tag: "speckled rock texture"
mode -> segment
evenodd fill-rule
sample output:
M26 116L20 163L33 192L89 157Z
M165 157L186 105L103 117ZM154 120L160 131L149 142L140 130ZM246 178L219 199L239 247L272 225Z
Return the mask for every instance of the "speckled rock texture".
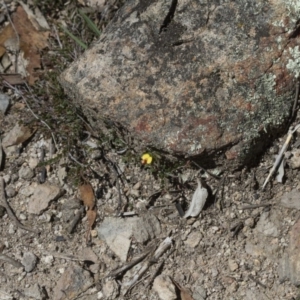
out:
M98 41L77 61L70 66L62 75L60 79L65 90L82 109L84 113L95 128L102 128L104 119L123 125L144 146L150 145L176 155L207 157L219 157L245 163L262 150L266 144L283 130L290 115L295 91L295 80L300 70L299 31L300 0L275 0L271 1L255 0L218 1L186 0L158 0L154 1L140 0L128 0L118 12Z

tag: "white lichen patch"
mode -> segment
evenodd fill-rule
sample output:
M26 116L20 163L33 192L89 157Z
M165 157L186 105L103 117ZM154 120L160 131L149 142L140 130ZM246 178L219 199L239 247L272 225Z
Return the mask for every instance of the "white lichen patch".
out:
M288 14L288 15L290 19L293 23L296 23L300 12L300 0L284 0L284 3L286 7Z
M293 48L289 48L289 52L290 52L292 58L288 60L287 68L290 72L294 74L296 78L299 76L300 68L300 55L299 46L297 46Z

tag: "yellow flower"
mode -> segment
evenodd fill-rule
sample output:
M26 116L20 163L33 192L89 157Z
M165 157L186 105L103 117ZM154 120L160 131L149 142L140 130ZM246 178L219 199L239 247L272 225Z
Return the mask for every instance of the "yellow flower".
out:
M146 153L144 154L143 154L141 158L142 160L142 164L151 164L153 159L153 158L150 154Z

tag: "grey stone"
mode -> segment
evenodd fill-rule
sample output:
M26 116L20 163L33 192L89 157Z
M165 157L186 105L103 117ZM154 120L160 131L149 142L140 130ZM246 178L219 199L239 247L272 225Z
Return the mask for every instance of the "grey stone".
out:
M283 281L290 280L295 286L300 286L300 263L299 265L300 257L300 220L298 220L291 229L289 233L289 244L279 264L278 271L279 278L280 282L285 282Z
M255 0L219 1L215 2L208 1L196 2L185 0L173 2L169 0L151 1L128 0L102 34L99 40L62 74L60 80L65 90L82 110L94 128L105 130L106 125L120 124L131 132L138 141L136 148L143 148L148 144L177 155L208 157L214 160L223 160L225 154L227 159L239 162L249 162L270 143L269 136L276 136L285 129L283 125L288 120L293 103L295 78L299 75L300 53L295 24L300 13L300 6L291 1L281 0L267 1ZM231 161L228 166L235 166ZM171 3L176 3L171 9Z
M203 237L201 233L198 231L194 231L189 234L187 240L183 243L186 245L192 248L198 247L197 246Z
M34 172L33 171L30 167L26 166L22 166L19 171L18 173L20 178L24 179L29 180L34 176Z
M140 243L144 243L152 239L153 239L161 233L161 230L160 223L156 217L152 214L147 214L142 217L138 218L135 225L133 227L133 235L138 242Z
M55 200L59 198L63 193L60 189L59 187L45 183L46 184L37 185L35 189L34 190L33 195L30 197L28 205L28 211L29 213L38 214L42 213L48 206L50 202Z
M4 175L3 177L5 184L9 184L11 180L11 176L8 174Z
M17 192L14 186L10 185L5 188L5 189L7 197L10 198L14 197L17 193Z
M250 289L246 290L246 291L245 295L243 299L246 300L252 300L257 299L264 300L268 300L271 298L269 297L264 293L263 293L256 288L254 289Z
M232 272L236 271L239 267L238 263L234 260L233 259L229 259L228 261L228 265L231 272Z
M174 285L171 280L169 276L164 275L160 275L156 277L153 284L153 290L157 292L158 295L161 300L173 300L177 299L176 290Z
M31 272L35 267L37 263L37 257L31 252L25 252L23 255L21 262L23 265L26 272Z
M277 219L274 217L275 213L272 214L272 215L268 212L263 212L261 215L256 227L256 230L265 235L265 236L278 237L279 235L278 223L278 219Z
M63 185L65 180L67 176L67 172L65 167L59 167L57 174L59 179L60 184Z
M79 266L75 265L67 268L63 274L58 281L53 291L53 296L52 294L53 299L59 300L66 299L74 299L92 285L93 279L90 273Z
M45 296L43 291L39 285L37 283L27 288L25 288L24 293L27 297L30 297L34 299L40 300L44 298Z
M206 290L202 287L200 283L199 283L195 285L195 288L193 294L193 298L198 300L205 300L207 296Z
M74 217L74 213L76 209L80 209L81 205L82 205L80 200L76 198L74 199L66 199L62 206L62 217L64 221L64 222L68 222L72 220Z
M289 192L286 193L282 196L279 204L284 207L298 209L296 210L300 210L300 192L296 189L294 189Z
M134 236L138 243L144 243L160 234L161 230L159 221L157 219L154 215L149 214L140 218L141 217L135 217L124 219L109 217L104 219L102 223L98 228L98 234L99 238L105 240L110 248L122 261L126 261L128 252L131 242L131 237Z
M116 299L119 295L119 287L115 280L108 280L104 282L103 287L103 293L105 297L105 299L110 299L108 300Z
M34 132L34 130L33 130L28 127L21 125L18 124L20 123L16 123L16 125L7 133L5 135L2 141L2 145L6 153L7 152L13 152L15 147L11 147L11 146L15 146L21 144L30 138Z
M130 238L132 234L132 221L136 218L128 219L124 219L114 218L108 217L110 218L105 218L101 225L99 226L98 230L98 234L99 238L105 240L105 241L109 247L122 261L126 261L129 248L131 243Z
M300 168L300 149L293 149L292 154L294 155L289 159L288 163L289 165L292 169L296 169Z
M9 98L6 94L0 93L0 111L5 114L7 110L7 109L9 106L10 102Z

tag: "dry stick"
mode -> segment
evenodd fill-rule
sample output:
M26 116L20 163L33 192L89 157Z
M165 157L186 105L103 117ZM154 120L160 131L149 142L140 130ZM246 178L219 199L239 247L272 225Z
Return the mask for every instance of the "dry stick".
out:
M85 165L81 163L74 157L73 157L71 153L69 152L68 154L69 158L79 165L84 168L84 167L88 167L88 165Z
M152 257L143 263L141 267L134 273L132 280L125 282L122 286L126 289L124 293L124 297L129 291L143 275L153 263L157 261L160 256L170 247L172 243L172 239L168 236L165 240L164 239L154 253Z
M252 204L243 206L240 208L239 208L240 210L253 209L261 207L265 207L270 206L275 204L273 203L263 203L259 204Z
M216 175L202 167L195 162L193 160L192 163L198 167L198 168L214 178L218 180L222 179L217 175Z
M23 269L23 265L19 262L15 260L4 254L0 254L0 260L7 262L7 263L11 264L17 268L21 268L22 267Z
M17 218L9 205L6 198L4 186L4 181L2 177L0 177L0 205L2 205L6 210L9 217L12 221L14 221L17 226L18 227L24 230L29 231L34 233L38 233L40 232L27 227L20 222Z
M114 278L118 276L120 274L128 270L134 266L135 265L142 261L147 255L155 250L155 246L152 246L141 255L135 259L123 266L117 269L110 272L106 277L110 277Z
M54 24L53 27L56 39L61 49L63 49L62 43L61 43L57 29L57 28Z
M293 129L291 129L289 130L287 138L281 149L279 153L276 157L275 163L270 171L268 176L265 181L262 187L263 190L269 181L271 177L275 172L278 168L283 158L283 156L285 152L288 147L291 140L295 131L299 128L300 128L300 124L299 124Z

